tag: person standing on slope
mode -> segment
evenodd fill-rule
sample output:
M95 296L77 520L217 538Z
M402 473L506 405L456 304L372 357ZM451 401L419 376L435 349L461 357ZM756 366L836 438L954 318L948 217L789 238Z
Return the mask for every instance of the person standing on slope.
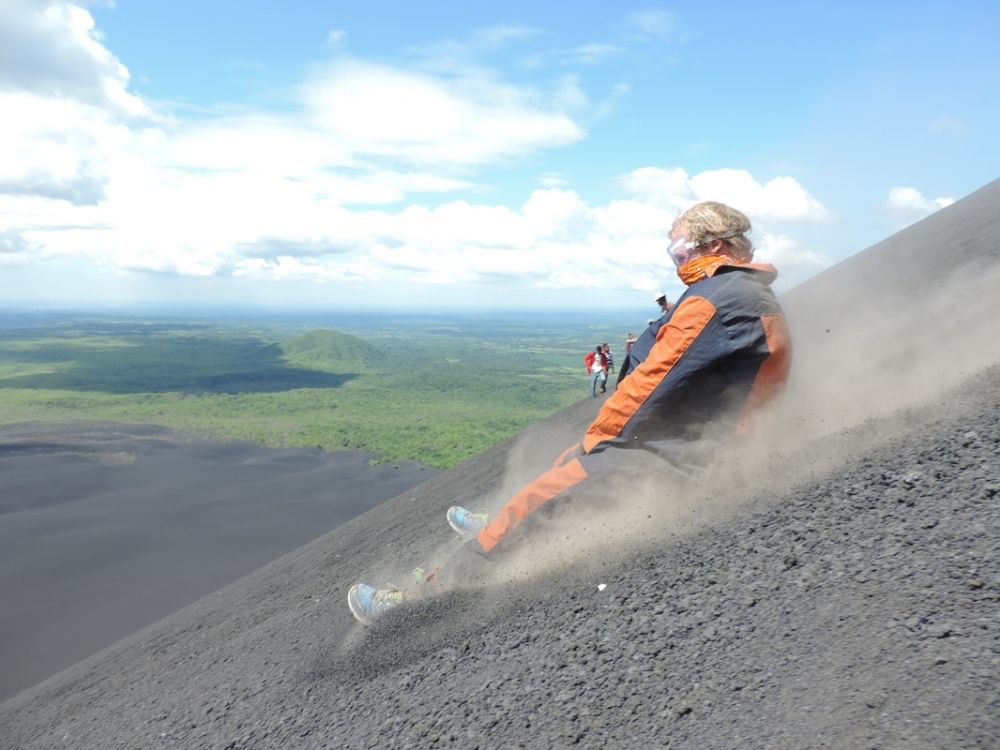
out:
M602 384L601 393L605 392L607 379L613 371L614 365L613 356L609 344L606 342L602 344L602 350L605 360L605 375L604 382Z
M654 303L658 305L660 309L661 316L667 313L669 313L673 306L667 299L665 292L656 292L654 299Z
M601 345L598 345L593 352L589 352L584 358L585 367L591 378L592 392L592 397L596 399L598 386L604 392L606 388L607 372L607 361Z
M616 379L616 388L628 373L629 363L629 355L637 340L636 336L632 332L628 332L625 344L625 355L623 359L622 364Z
M626 359L630 352L635 343L636 343L637 339L634 333L628 331L625 343L625 351Z
M629 372L586 431L581 442L568 448L546 472L522 488L494 514L476 513L457 505L447 509L447 523L468 538L463 547L464 554L488 559L536 509L581 491L597 477L599 484L614 470L644 473L650 467L632 460L648 453L690 472L707 465L719 446L714 436L725 433L736 438L747 430L750 415L777 394L786 383L792 358L788 325L770 287L778 272L769 264L753 264L749 219L741 212L718 202L703 202L684 211L672 224L668 251L687 290L665 315L645 330L628 354ZM359 582L350 588L347 601L354 616L366 624L406 599L424 596L423 586L406 590L380 589Z

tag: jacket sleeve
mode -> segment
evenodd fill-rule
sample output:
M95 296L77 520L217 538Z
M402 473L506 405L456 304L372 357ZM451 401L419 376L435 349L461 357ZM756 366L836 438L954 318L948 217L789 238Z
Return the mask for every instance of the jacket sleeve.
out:
M692 296L685 299L673 313L668 322L660 327L654 344L645 360L635 366L611 397L605 401L597 417L584 434L583 445L585 453L589 453L599 446L619 437L627 424L640 410L647 406L647 401L655 389L678 367L683 356L705 330L716 313L714 305L703 297Z

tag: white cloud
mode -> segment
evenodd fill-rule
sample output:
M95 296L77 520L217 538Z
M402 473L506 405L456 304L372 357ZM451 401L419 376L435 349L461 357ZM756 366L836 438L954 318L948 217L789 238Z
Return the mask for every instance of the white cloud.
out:
M127 183L138 162L169 172L180 169L202 172L231 170L282 179L309 180L318 194L359 203L397 202L412 192L438 192L470 187L455 171L577 141L585 135L581 128L551 105L552 97L506 83L482 72L435 76L343 59L317 72L300 87L300 110L279 114L249 113L224 117L205 117L191 123L155 118L143 100L127 91L128 71L101 43L88 11L63 1L46 4L16 0L0 7L0 106L14 117L0 118L0 194L34 194L85 204L102 200L113 171L119 184ZM583 107L587 101L575 79L564 79L556 96L564 107ZM493 34L512 37L525 31L508 28ZM434 175L419 167L433 164Z
M586 133L568 117L558 112L545 110L537 94L476 73L447 79L359 61L341 60L321 71L302 87L302 95L314 125L334 138L349 143L356 153L422 163L483 164L547 147L567 145L580 140Z
M343 212L338 218L338 226L356 224L359 238L370 232L370 243L358 242L349 254L310 259L308 264L298 266L298 272L311 273L321 265L331 270L361 263L382 281L401 275L412 283L487 283L505 279L540 289L568 287L651 290L669 272L665 255L665 238L678 211L701 198L692 186L704 183L704 174L689 176L681 169L642 168L628 175L622 183L638 196L592 207L571 189L535 190L519 209L454 201L432 209L414 204L397 213L367 212L363 217ZM784 216L815 220L828 214L814 211L815 199L801 200L797 190L768 190L754 182L773 201L762 205L763 216L754 216L759 259L777 263L786 286L830 265L830 261L819 252L808 250L788 234L772 232L767 227L782 225ZM772 203L790 194L790 207ZM266 269L272 261L254 261L258 270Z
M133 117L149 115L149 111L142 100L127 91L129 76L127 69L99 40L93 18L87 10L73 3L36 0L5 0L0 7L0 90L25 92L40 96L51 96L105 108L118 115Z
M566 176L555 172L547 172L537 176L537 182L542 186L548 188L560 188L569 186L570 182Z
M339 47L346 37L347 32L344 30L335 28L328 31L326 38L326 44L330 47Z
M0 4L0 110L5 114L0 120L0 194L43 196L82 205L98 203L104 196L112 157L138 130L155 122L151 109L138 97L127 91L129 72L101 42L90 13L73 3L10 0Z
M968 127L961 119L943 115L936 118L930 124L929 129L931 132L939 134L947 134L961 136L968 134Z
M530 231L533 242L541 239L571 242L583 240L595 221L590 209L577 193L571 190L557 189L535 190L521 209L523 219Z
M712 170L690 176L683 168L644 167L631 172L622 179L623 186L637 196L638 200L614 201L598 211L605 233L617 243L629 238L634 270L662 261L664 240L675 217L683 210L700 201L717 200L734 206L748 214L752 222L756 261L775 263L779 270L779 288L788 288L832 264L831 259L821 252L807 249L781 228L801 222L824 222L832 219L832 213L805 190L793 177L780 177L761 183L745 170L731 169Z
M236 171L298 177L324 167L355 167L356 159L348 144L335 138L320 128L311 126L292 117L272 115L248 114L242 116L200 120L190 124L180 124L164 133L161 142L153 145L148 157L165 168L222 171Z
M637 37L643 40L664 39L671 37L677 30L677 24L676 17L670 12L660 9L646 9L632 12L627 15L623 23L623 27L629 35Z
M785 229L790 222L827 220L831 214L791 176L760 181L743 169L721 169L691 175L681 168L642 167L619 179L624 194L592 206L560 175L542 174L541 185L517 205L490 204L475 198L488 192L474 182L478 167L578 141L586 134L565 112L592 107L575 76L560 78L548 93L512 84L483 68L429 72L342 58L312 72L298 89L298 110L283 113L247 112L191 120L152 117L146 104L127 90L128 72L100 42L88 12L65 3L41 4L14 3L31 17L19 25L40 47L3 74L0 107L18 116L0 119L0 253L6 266L34 259L89 259L100 266L203 277L230 275L262 280L314 279L347 283L510 283L529 288L651 289L662 286L667 269L663 240L675 215L688 205L709 198L730 202L749 213L764 240L760 249L791 269L817 267L823 259L801 248ZM529 33L515 26L483 31L479 42L499 44ZM644 26L647 34L665 33L665 20L651 15ZM22 62L42 55L49 62L34 74ZM421 205L419 195L448 196L439 205Z
M708 200L719 201L738 207L754 219L786 221L826 221L833 217L831 213L792 177L777 177L765 183L758 182L748 171L740 169L726 169L710 170L691 176L681 168L664 169L653 167L646 167L632 171L622 179L624 187L650 203L668 208L676 213L697 202Z
M347 178L330 177L326 186L318 179L276 180L263 173L166 171L140 163L112 182L106 202L83 210L66 205L59 224L40 198L16 213L0 199L0 215L15 223L0 230L17 230L12 238L45 255L81 254L108 261L118 267L194 275L229 274L280 279L308 278L347 281L405 281L409 283L486 283L516 280L521 287L555 288L573 286L648 290L669 273L663 248L671 222L680 210L703 197L695 188L706 183L705 174L689 176L683 169L641 168L624 177L623 184L634 196L591 206L572 189L536 189L519 208L452 200L433 208L414 203L396 211L349 208L343 196L374 187L371 174L355 186L335 184ZM802 217L786 206L763 204L760 217L751 213L763 259L777 261L784 277L796 277L825 265L821 256L804 251L786 234L767 235L768 227L782 225L782 215L806 219L813 200L799 201L796 191L767 191L755 181L764 196L792 194L792 206L806 207ZM398 176L385 177L390 191ZM435 178L409 175L414 180Z
M909 214L918 214L922 217L948 206L955 202L954 198L947 196L942 196L931 199L926 198L916 189L912 187L898 186L890 189L887 201L889 208Z
M561 110L579 110L585 108L589 103L588 98L580 85L578 76L571 74L563 77L558 81L551 99L554 105Z
M780 291L795 285L833 265L832 259L824 253L804 248L798 240L783 234L758 234L754 242L755 247L754 261L772 263L779 271L779 278L774 287Z
M560 63L570 65L595 65L623 52L624 48L620 45L608 43L588 43L562 53Z
M476 46L489 49L501 47L509 42L522 40L538 36L541 32L533 27L510 25L497 25L479 29L472 35L472 43Z
M830 213L820 202L810 196L793 177L777 177L761 185L746 170L732 169L720 169L704 172L691 178L690 184L696 200L715 200L739 207L749 215L765 219L823 221L831 218Z
M638 195L647 202L665 207L675 211L683 208L686 204L695 202L691 195L689 184L689 176L683 168L664 169L655 167L644 167L632 171L622 178L623 185L630 192Z
M103 195L105 170L101 157L104 145L115 138L115 125L96 108L70 101L45 98L23 93L0 93L0 110L15 115L0 118L0 193L38 195L66 200L80 204L96 203Z
M594 118L602 118L608 116L617 110L621 102L628 94L631 90L631 85L626 82L619 82L612 87L608 95L594 107Z

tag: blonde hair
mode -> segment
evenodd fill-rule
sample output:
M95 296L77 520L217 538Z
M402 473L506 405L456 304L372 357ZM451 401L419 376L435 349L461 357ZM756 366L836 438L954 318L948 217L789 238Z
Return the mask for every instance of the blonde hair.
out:
M720 239L726 243L729 254L738 259L750 259L754 253L752 243L746 235L751 231L751 222L745 214L727 205L712 201L706 201L690 207L675 220L671 228L671 235L678 230L683 230L688 240L699 245Z

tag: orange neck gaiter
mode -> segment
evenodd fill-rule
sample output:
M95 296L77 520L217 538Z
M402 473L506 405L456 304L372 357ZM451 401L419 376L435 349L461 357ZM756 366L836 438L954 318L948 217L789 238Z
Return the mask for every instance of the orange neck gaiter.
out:
M694 258L685 263L677 269L677 274L684 284L689 286L712 275L717 268L723 265L731 265L740 263L729 256L718 254L710 254Z

